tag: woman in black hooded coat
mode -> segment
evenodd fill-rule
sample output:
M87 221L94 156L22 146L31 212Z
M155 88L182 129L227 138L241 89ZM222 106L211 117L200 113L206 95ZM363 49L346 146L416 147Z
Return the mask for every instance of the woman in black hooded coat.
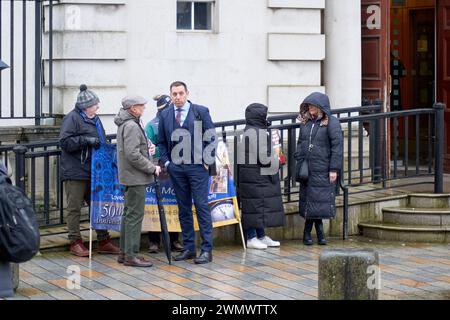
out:
M305 225L303 239L304 245L312 245L311 231L314 223L319 244L325 245L326 241L323 226L322 219L333 219L335 215L335 193L337 177L342 167L343 141L341 125L336 117L332 116L328 96L322 93L315 92L306 97L301 105L298 118L300 122L300 132L295 157L297 161L297 179L300 183L299 211L301 216L305 218ZM300 179L301 164L308 159L309 171L307 180Z
M253 137L248 139L243 137L243 141L245 148L245 160L238 163L239 177L239 182L238 189L242 212L242 223L247 235L247 248L258 249L265 249L268 247L277 247L281 244L265 235L264 228L269 227L276 227L283 226L285 222L284 210L281 193L280 179L278 173L279 166L278 157L274 154L271 142L271 136L268 129L267 115L268 107L258 103L254 103L247 106L245 114L246 122L246 126L244 130L244 136ZM266 139L266 150L261 149L261 152L268 153L261 156L259 152L260 139Z

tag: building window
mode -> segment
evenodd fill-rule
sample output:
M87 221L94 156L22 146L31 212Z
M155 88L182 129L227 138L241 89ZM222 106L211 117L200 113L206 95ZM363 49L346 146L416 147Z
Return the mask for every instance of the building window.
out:
M214 5L214 1L185 1L181 0L177 2L177 30L212 30L212 20Z

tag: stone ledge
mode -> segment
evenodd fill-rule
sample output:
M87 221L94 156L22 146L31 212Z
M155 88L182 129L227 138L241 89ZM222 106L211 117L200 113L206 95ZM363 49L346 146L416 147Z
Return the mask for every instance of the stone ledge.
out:
M73 1L69 3L54 3L53 8L53 17L54 17L52 26L53 32L64 31L113 31L126 31L126 13L125 6L120 3L87 3L86 1L77 3ZM49 28L49 19L47 18L44 24L44 32L48 34ZM45 6L44 11L45 17L49 17L49 6Z
M267 59L271 61L321 61L325 59L325 35L323 34L279 33L267 33ZM301 45L308 42L308 46Z
M393 231L410 232L432 232L443 233L450 232L450 227L442 226L438 226L434 227L430 226L403 225L399 225L383 223L384 224L366 223L359 223L359 226L363 228L369 228L376 229Z
M93 1L79 0L60 0L56 3L53 4L56 5L83 5L81 4L88 5L126 5L126 1L120 0L97 0ZM49 4L44 2L44 6L48 6Z
M325 92L325 87L319 85L315 86L305 85L290 85L277 84L273 85L267 85L267 100L271 110L283 110L283 106L290 105L295 105L309 94L314 91Z
M127 59L127 32L123 31L66 31L54 32L53 37L53 44L54 46L53 59L74 59L78 58L93 59ZM48 34L45 34L43 40L45 46L49 44ZM43 54L43 59L48 59L49 57L48 53L46 50ZM91 45L95 42L96 46Z
M281 8L285 8L306 9L325 9L325 0L268 0L268 5L267 3L268 8L276 9Z
M439 214L446 215L450 215L450 208L421 208L401 207L386 207L381 210L384 212L392 213L407 214L415 214L434 215Z
M446 193L442 194L428 193L413 193L408 195L411 197L416 197L433 198L445 198L450 197L450 194Z
M374 239L380 239L390 241L412 242L419 243L417 242L432 243L449 243L450 239L450 227L438 227L434 228L430 227L404 226L397 226L378 224L360 223L359 227L363 236Z
M16 144L17 142L24 143L33 142L51 139L57 138L59 136L60 126L17 126L15 127L0 127L0 133L2 145L9 144Z

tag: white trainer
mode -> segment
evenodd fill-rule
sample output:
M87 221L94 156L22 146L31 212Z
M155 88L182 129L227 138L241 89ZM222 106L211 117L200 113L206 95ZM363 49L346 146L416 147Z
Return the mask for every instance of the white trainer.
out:
M278 247L280 246L280 242L279 241L275 241L270 238L271 237L265 236L263 238L257 239L268 247Z
M267 245L262 242L256 237L253 238L247 241L247 248L250 249L267 249Z

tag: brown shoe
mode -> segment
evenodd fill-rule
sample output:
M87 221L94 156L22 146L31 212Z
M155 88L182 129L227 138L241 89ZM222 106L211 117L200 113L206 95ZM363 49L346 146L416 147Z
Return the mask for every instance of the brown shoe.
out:
M149 261L148 261L143 258L126 256L125 259L124 264L125 266L140 267L151 267L153 264Z
M172 241L172 245L171 247L172 251L180 252L184 250L184 248L179 241L174 241L173 243Z
M120 252L118 256L117 261L119 264L123 264L125 260L125 254L122 252Z
M154 243L150 243L149 249L148 252L154 254L152 253L157 253L159 252L159 248L158 244Z
M120 252L120 248L115 245L112 242L110 238L103 240L98 242L98 245L97 252L101 254L119 254Z
M88 257L89 255L89 251L84 245L82 240L80 239L78 239L70 245L70 252L75 255L81 257Z

